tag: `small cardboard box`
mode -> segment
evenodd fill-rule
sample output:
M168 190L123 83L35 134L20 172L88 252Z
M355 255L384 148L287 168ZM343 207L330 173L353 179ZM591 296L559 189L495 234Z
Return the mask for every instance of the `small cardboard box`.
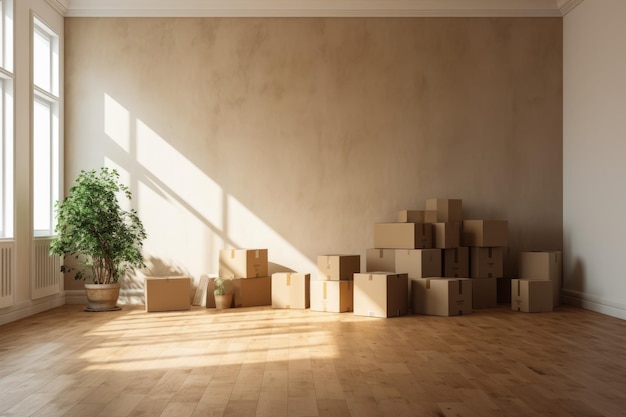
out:
M309 307L310 303L310 274L294 273L281 272L272 274L272 282L271 295L273 308L290 309L305 309Z
M412 300L413 312L419 314L442 316L466 315L472 313L472 280L465 278L422 278L422 279L412 279Z
M472 280L472 308L475 309L490 308L497 307L498 303L497 290L497 278L476 278Z
M503 276L504 254L504 248L500 247L470 247L470 256L471 278L498 278Z
M562 254L558 251L548 251L542 252L532 251L530 252L521 252L520 257L519 278L526 279L531 279L548 280L553 282L553 305L557 307L560 303L560 294L562 283Z
M353 280L353 274L360 272L360 255L320 255L317 260L318 270L318 280Z
M432 224L428 223L378 223L374 225L374 248L401 249L415 249L432 248Z
M403 210L398 212L398 222L409 223L432 223L437 222L437 212L434 210Z
M147 312L167 311L188 310L191 308L191 278L178 276L176 277L146 277L144 282L145 298L145 308Z
M396 258L396 269L390 272L407 273L409 278L414 278L437 277L441 276L441 270L442 262L440 249L400 249L395 250Z
M553 311L553 307L552 303L553 297L552 295L553 285L551 281L543 280L517 279L511 279L511 306L512 310L526 312L549 312Z
M469 247L459 247L457 248L442 249L443 267L443 276L446 277L466 278L470 277L469 260Z
M455 248L460 247L460 237L461 235L460 222L439 222L437 223L433 223L433 247L442 249Z
M335 281L330 281L310 280L310 308L312 311L331 312L340 313L353 311L353 280Z
M437 212L437 222L462 222L462 199L438 199L434 198L426 200L426 210L433 210Z
M462 243L464 246L483 247L499 247L508 245L508 221L504 220L464 220L462 224Z
M220 250L219 259L219 276L226 278L255 278L268 276L268 249L227 249L225 250Z
M233 303L235 307L268 306L272 304L271 290L272 288L271 281L271 277L267 277L236 279L232 279L233 295Z
M359 316L378 317L384 318L400 316L408 314L408 274L394 274L386 272L373 272L371 273L360 273L354 275L354 314Z
M396 271L396 249L366 249L366 271Z

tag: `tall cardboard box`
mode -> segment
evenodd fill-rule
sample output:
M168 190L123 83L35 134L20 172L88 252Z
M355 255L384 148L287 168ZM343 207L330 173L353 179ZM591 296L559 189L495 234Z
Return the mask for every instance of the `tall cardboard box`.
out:
M233 303L235 307L268 306L272 304L271 291L271 277L267 277L236 279L232 279L233 293Z
M268 253L267 249L226 249L219 252L219 276L226 278L255 278L268 276Z
M288 309L305 309L309 307L310 303L310 274L296 273L280 272L272 274L271 296L273 308Z
M401 249L413 249L432 248L432 224L428 223L378 223L374 225L374 248Z
M472 313L472 280L467 278L422 278L422 279L412 279L412 300L413 312L419 314L442 316L466 315Z
M525 312L549 312L553 311L552 299L553 300L552 294L553 286L551 281L543 280L517 279L510 280L512 284L511 297L511 306L513 310Z
M434 210L403 210L398 212L398 222L415 223L432 223L437 222L437 212Z
M171 277L146 277L144 281L145 309L148 312L166 311L189 310L191 307L191 277L186 277L175 276Z
M371 248L366 250L366 271L388 271L392 272L396 271L396 249L379 249Z
M359 316L378 317L384 318L400 316L408 314L408 274L395 274L384 272L374 272L372 273L360 273L354 275L354 314Z
M443 277L458 278L466 278L470 277L469 247L460 247L456 248L442 249L443 267Z
M520 257L519 278L526 279L535 279L552 281L553 285L553 305L557 307L560 303L560 295L562 284L562 255L560 251L547 251L543 252L533 251L528 252L521 252Z
M360 255L320 255L317 260L318 272L318 280L353 280L353 274L360 272Z
M471 278L498 278L503 276L504 264L504 248L500 247L470 247L470 258Z
M409 278L437 277L441 276L441 249L399 249L395 251L396 257L396 269L391 272L403 273L407 273Z
M508 221L504 220L464 220L462 224L462 246L489 247L508 246Z
M460 222L438 222L433 224L433 247L441 249L456 248L460 246L460 239L461 233Z
M437 212L437 222L462 222L462 199L438 199L434 198L426 200L426 210L433 210Z
M310 280L310 310L315 311L340 313L353 311L353 280L336 281L324 280Z
M497 307L498 303L497 290L497 278L474 278L472 281L472 308L475 309L492 308Z

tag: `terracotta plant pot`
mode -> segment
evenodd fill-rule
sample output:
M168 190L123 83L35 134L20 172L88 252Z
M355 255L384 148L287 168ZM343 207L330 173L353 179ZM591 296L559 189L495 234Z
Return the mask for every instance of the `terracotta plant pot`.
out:
M227 309L231 307L232 299L232 294L228 293L230 294L216 295L215 296L215 301L216 309Z
M120 283L115 283L113 284L85 284L85 288L88 302L89 303L85 310L97 312L102 311L112 311L121 309L116 304L119 296L120 288Z

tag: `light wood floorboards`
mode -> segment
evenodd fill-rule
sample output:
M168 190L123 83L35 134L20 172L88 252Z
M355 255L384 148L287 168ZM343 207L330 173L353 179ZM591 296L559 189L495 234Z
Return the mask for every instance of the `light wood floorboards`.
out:
M626 416L626 322L585 310L563 306L554 313L538 314L515 313L504 307L478 311L471 315L458 317L409 316L389 319L364 318L348 314L319 313L306 310L273 310L269 307L226 310L198 308L183 312L145 313L142 307L125 306L122 311L106 313L84 313L79 306L65 306L0 327L0 416L74 417L151 416L191 417L210 416L270 416L439 417Z

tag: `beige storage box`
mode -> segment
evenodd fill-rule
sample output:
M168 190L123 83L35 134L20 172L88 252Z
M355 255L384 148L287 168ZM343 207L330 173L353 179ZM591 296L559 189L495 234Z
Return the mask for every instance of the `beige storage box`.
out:
M330 280L334 281L345 280L352 280L354 273L360 272L360 255L321 255L317 257L318 275L318 280Z
M384 318L400 316L408 314L408 275L383 272L373 272L371 273L360 273L354 275L354 314L359 316L378 317Z
M310 274L282 272L272 274L271 287L272 307L282 309L305 309L309 307L310 303Z
M310 309L313 311L340 313L353 311L353 280L334 281L326 280L310 280Z
M147 312L167 311L188 310L191 308L191 278L179 276L173 277L146 277L144 282L145 298L145 308Z
M225 250L220 250L219 257L219 276L226 278L255 278L268 276L268 249L227 249Z
M470 314L472 311L472 280L465 278L424 278L420 279L413 279L411 284L412 292L412 304L413 312L417 314L433 315L438 316L453 316Z

